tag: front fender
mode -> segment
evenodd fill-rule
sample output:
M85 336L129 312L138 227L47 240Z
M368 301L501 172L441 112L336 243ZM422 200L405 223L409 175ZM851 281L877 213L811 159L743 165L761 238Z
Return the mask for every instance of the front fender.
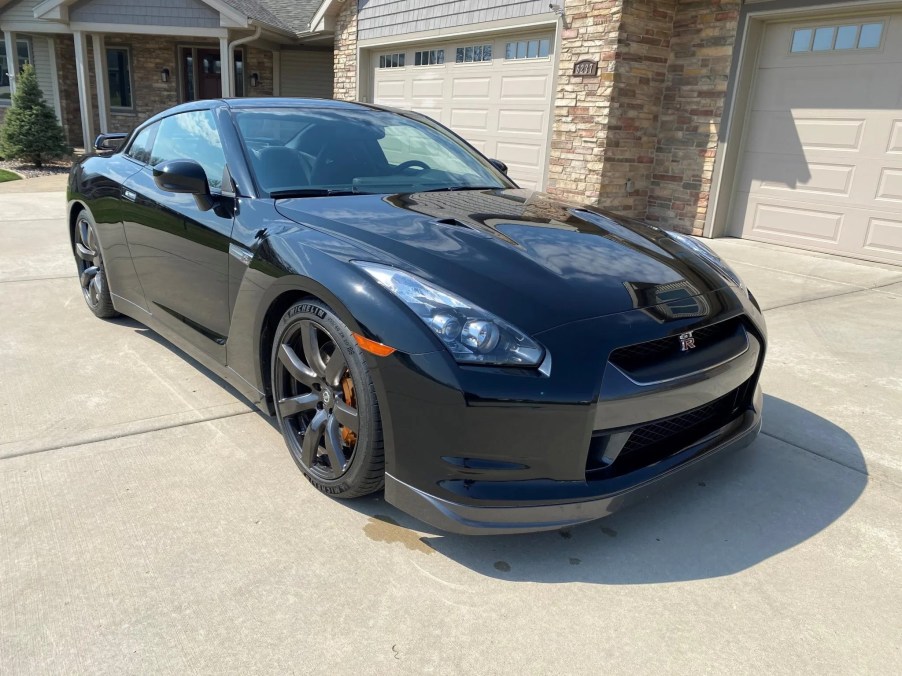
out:
M228 367L268 396L265 371L271 345L265 331L270 322L277 322L285 308L284 302L303 296L315 297L328 304L352 331L408 354L423 354L443 349L440 343L406 307L350 261L365 256L358 248L328 235L307 229L299 228L267 237L259 245L243 277L236 297L227 347ZM378 369L378 360L371 365Z

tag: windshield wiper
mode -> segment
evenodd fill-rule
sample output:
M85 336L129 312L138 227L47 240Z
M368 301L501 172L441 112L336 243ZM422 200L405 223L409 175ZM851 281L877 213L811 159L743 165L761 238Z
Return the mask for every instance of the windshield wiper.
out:
M447 187L437 188L419 191L416 192L439 192L468 191L498 190L503 189L503 186L451 186Z
M371 194L365 192L357 191L319 188L300 188L296 189L291 189L271 191L269 194L272 199L291 198L317 197L328 196L339 196L360 195Z

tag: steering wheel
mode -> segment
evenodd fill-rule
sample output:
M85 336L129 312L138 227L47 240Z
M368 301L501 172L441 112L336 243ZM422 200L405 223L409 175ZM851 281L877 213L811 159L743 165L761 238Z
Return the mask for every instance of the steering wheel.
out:
M396 170L398 173L410 175L409 169L418 168L422 171L431 171L431 166L420 160L409 160L397 166Z

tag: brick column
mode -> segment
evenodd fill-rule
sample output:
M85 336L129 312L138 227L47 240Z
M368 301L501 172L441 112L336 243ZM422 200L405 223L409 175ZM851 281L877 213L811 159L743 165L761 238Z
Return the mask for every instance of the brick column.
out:
M647 220L686 232L701 234L705 222L721 119L723 112L740 7L740 0L679 0L677 5L655 154L654 173L650 188Z
M357 20L358 4L356 0L346 0L336 21L334 44L334 99L352 101L358 99L357 88Z

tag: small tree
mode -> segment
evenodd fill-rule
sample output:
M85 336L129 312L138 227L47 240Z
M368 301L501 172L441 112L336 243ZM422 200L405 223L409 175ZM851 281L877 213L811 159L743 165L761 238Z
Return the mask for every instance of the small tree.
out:
M12 99L12 105L7 111L2 129L0 129L0 152L8 159L22 159L40 168L44 162L68 154L69 150L65 142L62 128L50 106L44 101L33 66L26 63L16 81L16 89Z

